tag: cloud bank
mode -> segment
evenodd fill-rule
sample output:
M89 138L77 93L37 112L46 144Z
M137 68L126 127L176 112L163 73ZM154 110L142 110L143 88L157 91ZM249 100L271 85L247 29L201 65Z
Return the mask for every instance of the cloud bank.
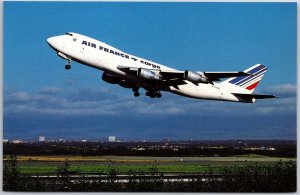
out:
M121 96L109 89L103 88L88 87L75 90L67 91L58 87L47 87L31 93L22 91L17 91L6 89L4 97L4 114L31 114L35 113L44 114L52 114L66 116L71 116L76 115L80 116L97 115L106 115L141 114L164 115L175 115L182 114L202 116L205 115L214 115L227 114L243 116L265 114L277 112L292 112L296 110L296 86L285 84L272 87L264 91L264 93L276 94L279 98L273 99L259 100L253 104L249 104L225 102L221 102L205 100L198 100L181 97L165 92L162 98L158 99L150 99L144 96L138 98L130 96Z
M266 89L263 93L276 94L279 98L273 99L259 100L252 104L213 101L192 99L179 96L165 92L162 98L158 99L151 99L145 96L137 98L132 96L131 94L121 95L108 88L87 87L69 90L54 86L50 87L46 87L34 92L17 91L10 89L5 89L4 94L4 134L11 135L16 134L28 129L28 134L38 134L39 131L33 133L32 129L50 129L45 133L50 133L57 134L57 129L73 129L67 134L77 136L84 135L88 130L92 134L107 136L106 133L116 131L115 134L119 134L126 137L148 137L157 138L166 137L183 138L184 136L210 139L217 138L241 138L246 137L255 138L282 137L291 138L295 137L296 127L296 86L289 84L283 84ZM106 132L98 133L100 129L105 129ZM6 129L11 129L9 133ZM123 129L122 133L119 129Z

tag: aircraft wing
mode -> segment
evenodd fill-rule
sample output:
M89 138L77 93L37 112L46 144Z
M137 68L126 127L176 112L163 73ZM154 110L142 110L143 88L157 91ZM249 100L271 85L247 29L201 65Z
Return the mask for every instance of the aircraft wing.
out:
M184 71L163 71L156 69L150 69L150 68L146 70L148 70L160 75L164 80L179 79L183 79L183 77ZM126 73L131 74L137 74L139 68L135 67L131 67L119 65L118 64L117 69L118 69Z
M136 74L138 70L139 69L135 67L131 67L119 65L118 64L117 69L118 69L126 73L131 74Z
M203 72L207 78L211 81L218 81L222 78L228 78L232 77L245 76L249 75L248 73L242 72Z
M228 78L232 77L245 76L250 75L250 74L243 72L198 72L196 73L203 74L204 74L207 79L212 82L213 81L218 81L222 78ZM169 70L165 71L154 69L147 69L151 71L152 71L161 76L163 80L171 80L176 79L185 80L184 77L185 71ZM130 67L119 65L116 67L120 70L129 74L136 74L139 68L134 67Z
M206 76L208 80L213 81L218 81L222 78L227 78L241 76L245 76L250 74L243 72L203 72L205 76ZM161 71L160 73L164 78L171 79L177 78L179 79L183 79L184 77L184 72L186 71ZM203 73L201 72L196 72L199 73Z
M159 70L155 69L146 69L153 72L161 76L163 80L164 83L170 86L173 85L182 85L187 83L183 80L183 76L184 72L182 71L165 71L163 72ZM118 64L117 69L118 69L128 74L137 75L138 69L140 68L134 67L130 67L119 65Z

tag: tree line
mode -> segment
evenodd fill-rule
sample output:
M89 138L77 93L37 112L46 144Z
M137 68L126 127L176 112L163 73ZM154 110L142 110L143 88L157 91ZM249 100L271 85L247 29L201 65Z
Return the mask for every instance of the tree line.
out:
M163 147L159 146L155 147L145 147L142 151L129 145L95 145L70 143L52 144L47 143L41 144L17 144L7 143L3 145L3 154L6 155L79 155L83 156L104 155L131 156L159 156L157 157L166 156L166 157L173 156L219 156L221 157L239 155L254 154L266 156L277 157L288 157L295 158L297 153L295 145L285 146L279 147L274 150L246 150L241 148L229 147L212 148L206 147L199 147L198 145L194 145L181 147Z

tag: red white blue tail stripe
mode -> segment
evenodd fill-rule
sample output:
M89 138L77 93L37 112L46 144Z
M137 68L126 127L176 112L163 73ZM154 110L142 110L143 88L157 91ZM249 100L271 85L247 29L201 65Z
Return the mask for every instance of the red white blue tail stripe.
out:
M227 82L229 82L230 83L246 89L250 91L251 92L254 90L259 83L263 76L266 72L268 68L267 67L260 64L258 64L244 71L245 72L251 74L247 76L244 76L236 77Z

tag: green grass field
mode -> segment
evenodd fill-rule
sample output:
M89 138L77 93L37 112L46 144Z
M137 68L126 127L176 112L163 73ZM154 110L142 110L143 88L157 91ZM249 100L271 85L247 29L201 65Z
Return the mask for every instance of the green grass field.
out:
M209 173L211 169L214 172L218 172L223 167L222 165L218 166L214 166L192 165L162 165L158 164L159 165L115 165L111 166L103 165L85 165L73 166L71 165L69 170L72 172L74 171L76 172L89 174L94 173L104 174L108 174L110 169L114 169L119 174L123 174L131 172L142 172L146 173L151 172L151 170L155 169L159 172L164 173ZM49 166L45 165L46 166L25 165L21 165L20 170L21 174L55 174L58 167L53 165Z
M237 169L248 165L263 166L267 166L276 163L280 161L284 162L289 161L296 161L296 158L276 158L254 155L242 155L244 156L222 157L145 157L123 156L104 156L88 157L74 156L68 157L68 161L70 164L69 171L86 174L108 174L112 169L116 171L117 174L125 174L130 172L143 173L141 172L148 173L154 171L161 173L190 173L188 174L197 173L219 173L225 166L233 171ZM18 156L19 169L21 174L47 175L56 174L58 166L62 166L66 158L61 156ZM7 160L7 157L3 158Z

